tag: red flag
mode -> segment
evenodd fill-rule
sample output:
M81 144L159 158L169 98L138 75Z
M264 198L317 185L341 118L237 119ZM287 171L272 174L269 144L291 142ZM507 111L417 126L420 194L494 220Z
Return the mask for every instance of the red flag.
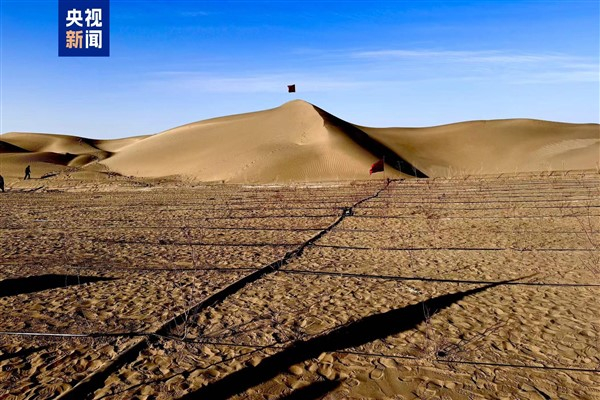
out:
M295 86L295 84L291 85L286 86L288 87L288 93L294 93L296 91Z
M385 160L381 159L371 165L370 172L369 170L370 175L377 172L381 172L384 171L384 161Z

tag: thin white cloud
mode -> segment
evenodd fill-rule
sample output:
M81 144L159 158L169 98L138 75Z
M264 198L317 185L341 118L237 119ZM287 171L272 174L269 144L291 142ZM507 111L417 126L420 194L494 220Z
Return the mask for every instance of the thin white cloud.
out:
M442 82L473 81L506 84L558 84L588 82L598 83L600 79L598 60L558 53L520 53L497 50L474 51L436 50L388 50L345 52L335 51L330 54L336 60L319 62L311 57L320 51L305 50L294 53L301 59L303 51L311 61L299 59L297 65L311 65L306 69L281 67L279 72L262 71L252 74L237 75L235 69L221 73L189 71L173 69L155 73L146 81L147 85L164 90L191 91L209 93L279 93L289 84L296 83L304 93L363 90L384 90L397 86Z
M465 51L416 49L418 50L394 49L350 52L349 57L359 60L365 60L374 65L389 63L395 68L404 65L422 65L423 70L427 69L434 70L441 64L445 65L445 72L452 71L457 72L464 77L487 79L492 79L512 84L587 82L600 82L600 63L598 58L576 56L559 53L528 53L499 50ZM454 68L447 66L455 64Z
M391 49L387 50L363 51L350 53L352 57L366 59L435 59L441 61L460 62L499 63L531 63L554 62L567 62L577 60L580 58L562 54L524 53L512 52L497 50L467 51L441 50L414 50Z
M582 70L560 71L554 71L542 72L521 77L517 76L511 78L511 83L516 84L545 84L568 83L575 83L598 82L600 81L600 77L598 69L593 70Z
M200 17L212 15L211 14L210 12L202 11L184 11L180 13L181 16L186 17Z

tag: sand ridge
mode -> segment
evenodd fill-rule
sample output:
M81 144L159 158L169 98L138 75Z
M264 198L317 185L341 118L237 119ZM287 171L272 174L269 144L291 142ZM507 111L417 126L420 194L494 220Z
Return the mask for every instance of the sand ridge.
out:
M574 124L528 119L509 119L505 120L472 121L425 128L375 128L361 127L365 132L386 145L395 149L408 160L431 176L475 175L532 171L562 171L600 168L600 126L596 124Z
M2 135L0 145L0 173L17 186L25 166L31 164L36 178L43 176L62 176L78 174L86 179L100 179L97 174L116 173L126 176L163 178L175 176L194 181L242 183L277 183L341 181L407 177L415 175L435 177L475 175L537 171L562 171L600 168L600 126L596 124L574 124L524 119L473 121L426 128L369 128L348 123L305 101L294 100L274 109L211 119L185 125L152 135L110 140L95 140L75 136L29 133L8 133ZM385 155L387 165L385 174L368 175L369 166Z

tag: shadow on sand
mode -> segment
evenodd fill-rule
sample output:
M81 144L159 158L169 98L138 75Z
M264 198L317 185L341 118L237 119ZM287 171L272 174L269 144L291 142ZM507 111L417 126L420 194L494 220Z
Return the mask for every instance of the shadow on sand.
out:
M7 279L0 281L0 298L5 297L14 296L20 294L31 293L45 290L101 281L107 281L114 280L114 278L109 278L90 276L62 275L53 274L33 276L19 278Z
M365 149L378 158L385 158L385 163L397 170L407 175L419 178L427 178L428 176L406 160L399 156L395 151L379 142L370 136L364 131L357 126L352 124L332 115L316 106L312 105L321 116L325 123L341 128L344 133L357 144Z
M42 351L48 348L50 346L43 346L39 347L34 347L23 349L13 353L7 353L0 355L0 361L8 360L14 358L26 359L29 355L37 353L38 351Z
M433 313L448 307L468 296L476 294L511 281L495 283L471 290L443 295L415 304L383 313L368 316L359 320L339 327L326 334L309 339L295 342L282 351L265 359L254 367L248 367L228 375L222 379L201 388L180 398L182 399L225 399L272 379L280 373L285 371L291 366L319 356L322 352L330 352L358 346L414 328L426 319L424 311L426 309ZM321 389L328 387L324 385Z

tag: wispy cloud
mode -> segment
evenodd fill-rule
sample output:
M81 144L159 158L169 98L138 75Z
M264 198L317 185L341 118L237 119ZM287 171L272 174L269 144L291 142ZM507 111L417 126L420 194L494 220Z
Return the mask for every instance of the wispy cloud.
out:
M365 51L352 52L351 56L356 58L388 60L391 59L435 59L440 61L463 62L490 63L531 63L554 62L565 62L574 60L573 56L561 54L527 53L522 53L497 50L467 51L443 50L415 50L389 49L387 50Z
M434 70L444 64L446 71L462 72L462 77L498 79L503 82L517 84L547 83L586 82L598 82L600 78L600 62L598 58L577 56L560 53L536 53L516 52L504 50L486 50L476 51L413 49L386 49L388 50L358 51L349 53L348 57L360 60L364 60L374 65L380 65L386 62L396 66L403 65L422 65L424 69Z
M596 83L600 81L600 72L598 66L594 66L587 68L582 68L567 70L544 71L524 76L515 76L510 80L515 84L544 84L567 83L577 83L594 82Z
M362 51L332 51L303 49L302 51L292 51L297 60L294 66L271 66L257 69L255 73L245 72L240 74L238 69L225 62L219 68L221 72L211 68L201 72L172 69L151 74L146 81L147 86L168 90L191 91L209 93L278 93L291 83L298 83L304 93L363 90L384 90L395 86L447 82L474 82L515 85L534 84L558 84L588 82L598 83L600 79L598 59L558 53L523 53L499 50L466 51L454 50L407 50L401 49Z
M210 12L202 11L184 11L180 13L181 16L186 17L199 17L210 16L211 14Z

